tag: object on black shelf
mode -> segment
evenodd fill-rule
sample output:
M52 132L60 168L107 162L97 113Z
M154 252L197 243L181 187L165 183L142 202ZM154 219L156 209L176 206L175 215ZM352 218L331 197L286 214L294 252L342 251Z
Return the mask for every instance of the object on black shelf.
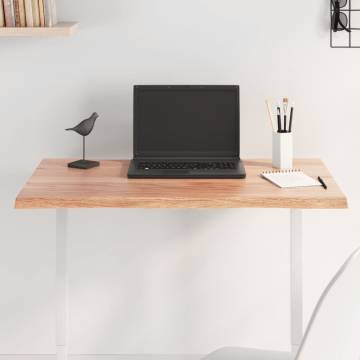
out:
M100 165L98 161L94 161L86 160L85 157L85 137L89 135L92 131L94 127L95 123L95 122L99 116L96 112L92 114L90 118L86 119L81 122L76 126L75 127L66 129L66 131L74 131L76 132L83 137L83 158L80 160L75 161L68 164L68 167L72 168L83 169L88 169L96 167Z
M331 23L332 29L335 32L344 30L348 32L352 31L347 28L348 24L348 17L345 12L341 12L341 8L344 8L347 4L347 0L330 0L332 1L333 9L332 19Z
M360 30L360 25L359 16L357 15L360 11L360 7L354 8L352 2L356 6L358 3L353 0L329 0L330 4L330 47L335 48L360 48L360 39L356 32Z

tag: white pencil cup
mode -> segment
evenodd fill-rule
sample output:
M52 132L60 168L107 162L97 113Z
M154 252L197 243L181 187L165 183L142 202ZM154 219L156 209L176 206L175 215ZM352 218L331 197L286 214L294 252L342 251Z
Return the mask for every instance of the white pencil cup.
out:
M280 169L293 169L293 133L273 133L272 155L272 159L273 167Z

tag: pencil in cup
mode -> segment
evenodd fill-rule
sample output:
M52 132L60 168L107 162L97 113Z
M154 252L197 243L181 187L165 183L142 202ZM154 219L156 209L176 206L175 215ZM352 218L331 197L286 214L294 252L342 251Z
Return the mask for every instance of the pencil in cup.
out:
M266 102L268 113L269 118L270 122L273 132L276 132L276 125L272 108L272 105L270 100L266 100Z

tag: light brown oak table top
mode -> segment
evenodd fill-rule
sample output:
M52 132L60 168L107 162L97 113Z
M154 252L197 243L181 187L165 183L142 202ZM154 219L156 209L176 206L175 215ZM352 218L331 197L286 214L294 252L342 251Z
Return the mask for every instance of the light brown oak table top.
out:
M15 205L16 209L73 208L290 208L313 209L334 209L347 208L347 199L338 186L321 160L315 159L296 160L294 165L309 175L314 177L321 176L328 186L328 190L318 187L283 189L277 187L260 177L260 173L267 170L273 170L270 160L244 160L247 178L242 180L236 179L127 179L128 160L116 160L101 161L100 167L88 170L69 169L66 164L72 159L43 159L31 177L17 196Z

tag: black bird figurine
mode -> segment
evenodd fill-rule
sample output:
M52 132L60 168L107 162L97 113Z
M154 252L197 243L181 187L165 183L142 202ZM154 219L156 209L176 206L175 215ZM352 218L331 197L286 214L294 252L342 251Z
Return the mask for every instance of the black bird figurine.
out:
M93 168L99 166L99 162L95 161L86 160L85 157L85 137L89 135L92 131L94 127L95 123L99 116L95 111L89 118L82 121L76 126L75 127L66 129L66 131L72 131L76 132L83 137L83 159L72 162L68 164L68 167L73 168L84 169L88 169Z

